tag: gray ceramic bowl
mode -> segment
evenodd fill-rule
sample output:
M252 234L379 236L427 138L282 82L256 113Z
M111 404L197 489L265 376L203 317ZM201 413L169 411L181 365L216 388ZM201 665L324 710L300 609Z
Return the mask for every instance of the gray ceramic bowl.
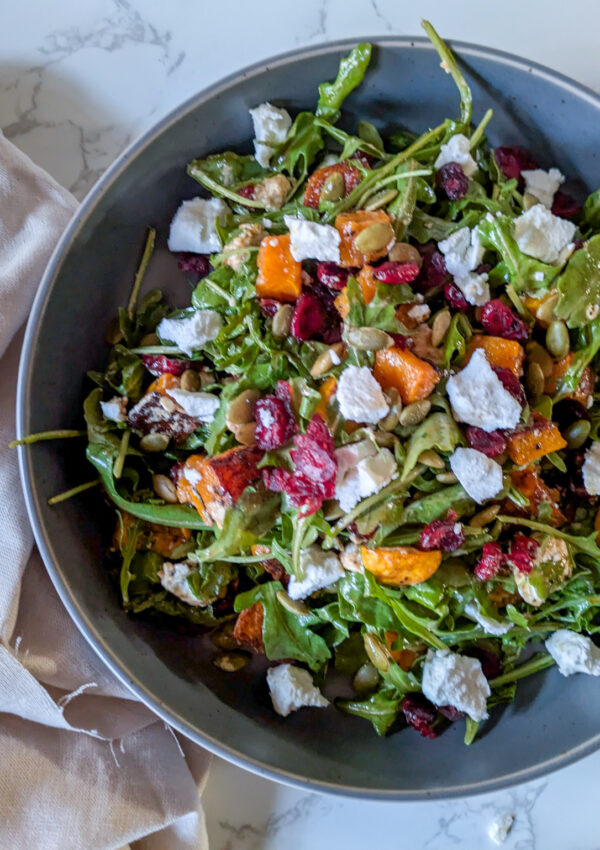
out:
M379 739L364 721L342 715L334 709L301 712L284 720L272 712L263 678L252 666L236 677L217 672L201 640L170 627L159 630L124 614L103 570L105 515L99 493L93 491L52 509L46 498L92 477L78 442L44 443L21 451L23 484L38 545L57 590L78 627L110 668L154 711L191 739L247 769L306 788L366 797L420 799L488 791L544 774L595 750L600 744L600 693L595 678L581 676L566 680L554 670L521 683L515 704L494 712L481 738L468 750L463 746L461 723L433 743L409 731ZM150 282L167 290L177 305L187 304L191 290L164 246L167 226L181 200L196 195L199 187L184 172L189 159L225 148L249 150L252 130L247 108L269 99L295 110L314 107L317 84L334 76L339 57L353 45L348 41L301 50L239 72L184 104L126 151L92 190L65 234L47 270L31 314L22 356L18 403L18 434L80 425L84 371L103 366L107 353L101 331L127 297L148 224L159 228L159 251L151 266ZM600 162L597 156L600 99L572 81L512 56L459 43L456 49L473 89L475 121L491 105L496 113L488 131L491 144L524 143L544 166L557 165L591 189L600 185ZM374 38L378 47L367 79L344 105L344 122L353 127L359 118L368 118L385 130L400 125L419 131L457 113L458 99L451 79L441 72L436 54L424 39Z

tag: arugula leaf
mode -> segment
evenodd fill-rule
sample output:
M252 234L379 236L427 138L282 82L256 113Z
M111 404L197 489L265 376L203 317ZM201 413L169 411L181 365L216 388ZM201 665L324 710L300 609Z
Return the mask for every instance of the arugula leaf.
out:
M468 318L461 313L456 313L452 318L446 337L443 365L448 369L455 357L460 361L466 353L467 347L467 343L473 334L473 330Z
M196 553L195 557L201 562L210 561L231 555L247 549L269 531L277 521L281 500L280 495L266 490L261 482L254 486L246 488L234 506L227 509L222 527L213 543L207 548Z
M432 624L428 618L420 617L412 611L401 598L399 592L383 586L367 571L365 575L369 595L381 600L389 606L404 630L424 641L427 645L437 649L445 649L445 644L429 629Z
M368 586L364 574L349 572L338 581L338 593L340 613L346 620L368 625L380 630L400 630L398 621L394 614L384 602L368 594Z
M225 592L228 585L237 574L237 570L235 566L229 563L221 561L210 563L200 563L195 571L188 576L188 584L193 594L205 607L219 599Z
M554 403L575 392L578 386L585 368L596 356L600 348L600 318L585 326L581 331L582 339L579 346L573 351L573 358L565 373L557 379L557 391L553 399Z
M196 160L191 164L196 168L200 169L215 181L228 188L235 188L246 183L264 178L268 173L256 160L253 155L240 155L230 151L210 155L203 159Z
M442 68L451 75L459 91L461 102L461 122L466 128L471 124L472 104L472 95L469 86L459 68L454 54L445 42L440 37L429 21L423 20L422 25L427 35L440 56Z
M582 225L582 229L586 226L593 230L600 230L600 189L597 189L596 191L590 194L583 205L582 216L583 220Z
M560 271L559 267L546 264L522 253L517 244L512 234L513 219L507 215L496 215L489 218L485 217L480 220L478 228L482 244L487 248L494 250L502 259L508 279L518 293L522 293L533 290L549 288L555 278Z
M337 76L334 82L323 82L319 87L319 97L315 114L334 123L339 116L339 110L344 100L350 93L363 79L371 57L371 45L367 43L362 43L354 47L349 54L341 59Z
M305 178L318 153L324 146L321 129L316 122L315 116L308 112L301 112L296 117L285 140L276 150L271 159L271 168L280 171L285 171L300 182Z
M402 481L406 479L417 463L419 455L424 451L437 447L442 452L449 453L453 451L459 443L464 441L460 430L454 419L444 412L436 412L427 417L415 430L408 443L406 457L402 473Z
M600 315L600 234L594 236L580 249L573 253L556 283L559 294L558 302L553 310L556 318L565 320L569 328L573 328L588 324Z
M396 310L398 305L414 302L414 295L409 286L405 284L397 285L378 283L375 295L365 307L364 317L365 325L378 328L382 330L402 333L404 329L402 324L396 317Z
M371 721L374 728L378 735L383 736L387 733L398 716L401 702L404 696L391 687L384 687L379 690L364 700L336 700L336 707L345 712Z
M145 371L141 358L131 352L119 343L111 349L109 363L104 375L104 380L106 384L122 396L126 396L134 402L140 399Z

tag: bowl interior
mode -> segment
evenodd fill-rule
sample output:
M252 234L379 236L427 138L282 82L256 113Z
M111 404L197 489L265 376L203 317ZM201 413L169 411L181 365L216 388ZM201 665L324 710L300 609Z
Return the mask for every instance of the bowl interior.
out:
M246 767L277 778L332 791L406 799L487 791L550 770L598 746L600 693L593 677L574 677L567 682L555 671L522 682L514 705L495 711L483 734L469 751L463 747L461 723L432 744L409 732L381 740L364 721L342 715L334 709L301 711L284 720L273 713L263 676L255 676L257 661L237 676L215 670L203 639L168 625L159 630L124 614L102 567L106 515L98 491L86 494L49 509L46 498L94 476L83 458L81 442L42 443L21 453L25 486L38 542L51 576L78 625L107 662L148 703L186 735ZM19 427L21 433L80 425L85 370L103 366L107 352L101 333L118 306L126 302L148 224L157 227L160 241L146 283L167 290L174 307L189 303L190 286L167 251L165 240L169 221L181 200L198 195L198 186L185 174L185 164L192 158L222 149L249 150L252 133L247 109L269 99L293 111L314 106L317 84L334 76L339 58L352 44L347 42L302 51L241 72L183 107L127 152L87 198L48 270L30 320L20 376ZM600 103L593 95L559 76L504 55L464 45L458 51L473 90L475 122L490 105L495 112L488 134L491 144L523 144L533 151L542 166L556 165L590 189L600 186L600 163L596 155ZM402 125L418 132L458 113L458 98L451 79L440 71L437 56L425 41L377 38L378 48L365 82L344 104L344 123L353 128L359 119L370 119L383 131Z

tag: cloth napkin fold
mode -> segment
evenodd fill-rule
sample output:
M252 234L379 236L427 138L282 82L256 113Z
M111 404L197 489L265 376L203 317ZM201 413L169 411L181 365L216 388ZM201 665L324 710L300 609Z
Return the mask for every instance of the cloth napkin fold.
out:
M0 847L15 850L97 850L120 847L134 841L138 850L206 850L208 843L200 799L211 756L175 733L129 693L97 657L70 620L35 550L20 486L16 453L6 447L15 434L14 414L17 371L23 325L47 260L78 203L72 196L0 134L0 535L3 545L0 572Z

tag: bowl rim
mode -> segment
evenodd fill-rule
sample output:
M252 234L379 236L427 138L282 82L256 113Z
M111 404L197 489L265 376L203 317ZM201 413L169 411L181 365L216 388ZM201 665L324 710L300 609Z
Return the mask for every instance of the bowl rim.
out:
M562 768L600 749L600 732L585 742L531 767L481 782L414 791L365 788L316 779L275 767L242 753L194 727L156 695L119 659L110 646L96 630L92 616L86 612L70 589L59 564L53 562L48 534L38 514L35 486L30 467L30 446L18 446L19 471L28 515L38 549L55 589L73 621L88 643L112 672L135 696L161 719L193 742L237 766L270 780L286 784L306 792L318 792L368 800L412 802L458 798L493 792L536 779ZM48 262L32 305L24 336L18 372L16 404L16 431L18 440L25 436L24 426L29 412L31 377L31 356L37 341L38 323L51 296L62 262L96 205L119 178L131 160L139 155L165 131L203 103L233 88L240 80L305 59L348 50L360 42L369 42L378 48L396 48L436 52L428 38L421 36L376 35L362 38L346 38L296 48L253 63L220 79L182 102L132 141L106 170L86 195L62 235ZM491 59L499 64L525 71L587 101L600 110L600 96L590 88L559 72L506 51L462 41L447 41L460 58L473 57Z

